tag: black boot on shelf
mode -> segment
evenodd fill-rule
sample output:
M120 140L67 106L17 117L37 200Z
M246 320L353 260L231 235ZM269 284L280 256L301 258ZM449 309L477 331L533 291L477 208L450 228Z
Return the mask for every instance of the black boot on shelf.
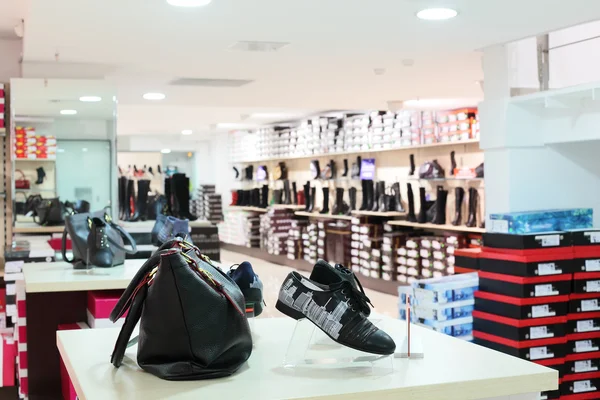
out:
M468 227L477 227L477 214L478 198L478 194L477 189L473 188L469 188L469 214L468 219L466 225Z
M273 190L273 204L277 205L282 204L282 200L283 194L281 189L277 189Z
M168 216L173 216L173 197L171 188L171 178L169 177L165 177L164 184L165 195L166 201L166 212Z
M120 220L124 220L126 213L125 205L126 201L126 196L127 178L123 176L121 176L118 181L119 211L119 218Z
M408 209L407 221L410 222L417 222L417 218L415 213L415 209L414 194L412 189L412 185L409 183L407 183L407 194L409 210Z
M308 183L303 186L305 199L305 212L309 212L310 207L311 203L310 192L310 186Z
M419 190L420 205L420 209L417 220L418 223L426 223L427 221L427 206L426 193L425 188L421 187Z
M308 212L312 212L311 213L315 211L316 193L316 187L311 187L310 190L310 206Z
M245 191L243 190L239 190L237 191L238 195L237 201L236 205L239 206L244 206L245 196Z
M268 206L268 202L269 186L267 185L263 185L261 189L261 202L260 207L266 209Z
M348 191L349 193L349 197L350 201L348 210L347 215L350 215L352 211L356 210L357 204L357 190L355 187L351 187Z
M391 196L390 196L384 192L379 196L379 202L378 200L379 207L377 211L381 212L385 212L390 211L389 205L390 205Z
M176 200L175 202L177 205L177 216L181 219L187 219L190 221L194 221L198 218L190 213L190 199L189 178L185 174L181 174L177 173L172 176L172 187L174 188L173 193Z
M321 176L321 172L320 165L318 160L312 160L310 164L310 168L311 174L312 179L319 179Z
M366 180L361 180L362 194L361 192L362 197L362 201L361 206L358 210L363 211L367 209L368 197L368 181Z
M43 167L40 167L36 169L37 175L37 179L35 183L39 185L43 183L44 179L46 176L46 174Z
M150 180L139 180L138 183L137 197L136 208L135 212L131 220L134 221L139 221L137 220L145 221L147 220L148 208L148 194L150 190Z
M261 195L261 190L260 188L256 188L252 190L253 196L253 206L259 208L260 208L261 204L261 200L260 193Z
M296 182L293 182L292 185L292 204L297 205L298 205L297 188Z
M441 188L437 190L437 197L435 205L435 215L432 222L433 224L442 225L446 223L446 208L448 191Z
M382 200L382 196L385 195L385 182L383 181L378 181L380 182L376 182L375 187L374 202L373 207L369 210L374 211L379 211L380 209L380 200Z
M348 175L349 170L348 167L348 159L344 159L343 161L343 165L344 169L343 170L342 177L347 177Z
M283 195L282 204L284 204L288 205L292 204L291 194L290 187L290 183L288 179L284 180L284 184Z
M409 158L410 160L410 165L409 176L413 176L415 173L416 166L415 165L415 161L414 154L410 154Z
M465 190L461 187L456 187L455 190L455 214L454 218L451 223L452 225L456 226L461 225L462 221L462 208L465 192Z
M392 192L392 200L391 202L393 205L392 209L389 211L405 212L405 209L403 207L401 197L400 184L397 182L393 184L391 188Z
M334 215L342 215L346 213L347 209L347 204L346 206L343 199L344 195L344 188L336 188L336 195L334 205L331 214Z
M125 206L124 210L125 212L123 221L130 221L132 216L132 207L135 203L134 181L130 179L128 181L127 179Z
M323 197L323 206L320 212L320 214L328 214L329 212L329 188L324 187L323 189L322 187Z
M455 151L451 151L450 155L451 163L451 167L450 176L455 176L455 171L457 167L457 164L455 158Z
M375 182L372 180L367 180L366 189L367 187L367 202L365 211L369 211L373 208L375 201L375 190L374 186Z

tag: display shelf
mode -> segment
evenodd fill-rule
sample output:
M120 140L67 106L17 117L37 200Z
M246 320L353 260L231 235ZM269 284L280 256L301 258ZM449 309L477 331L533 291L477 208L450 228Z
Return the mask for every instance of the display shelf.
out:
M227 207L229 210L236 211L241 211L254 212L265 213L269 210L263 208L248 206L229 206Z
M62 233L65 228L63 225L55 226L41 226L33 222L22 222L16 221L13 229L13 233L43 234L54 233Z
M56 161L56 159L38 159L20 158L15 158L14 161L17 162L50 162L55 163Z
M468 227L463 225L456 226L449 224L440 224L424 223L420 223L405 221L396 221L398 220L388 222L390 225L412 227L424 229L440 230L453 231L463 232L480 233L485 233L485 228L472 227Z
M383 212L375 211L357 210L353 210L352 213L353 215L368 216L380 217L389 218L399 217L407 215L407 212L399 212L395 211Z
M456 142L440 143L425 144L413 146L396 147L392 148L363 150L340 152L331 152L318 154L291 156L286 156L262 158L249 160L244 160L230 161L230 163L250 163L274 161L292 160L301 159L326 157L350 155L360 154L363 155L368 155L373 153L377 153L397 151L411 151L426 148L430 148L456 146L474 144L478 144L480 140L478 139L469 139Z
M312 212L301 211L297 211L294 215L318 219L325 219L346 220L352 220L352 216L342 215L323 214Z
M6 135L6 128L0 128L0 137L5 137Z
M268 206L275 209L283 209L296 210L300 210L305 208L305 205L296 205L290 204L292 205L280 204L275 204Z
M30 188L28 189L15 189L15 192L39 192L54 193L57 191L54 189L42 189L34 188Z

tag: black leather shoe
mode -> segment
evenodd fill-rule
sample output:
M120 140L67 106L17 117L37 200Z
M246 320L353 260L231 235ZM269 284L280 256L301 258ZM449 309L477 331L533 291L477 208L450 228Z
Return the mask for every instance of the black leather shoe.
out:
M369 321L366 315L369 310L370 301L362 291L352 284L350 280L338 278L337 282L326 285L306 278L296 272L291 272L285 280L280 290L276 308L283 313L297 320L307 318L336 342L359 351L382 355L389 355L394 353L396 346L392 338Z

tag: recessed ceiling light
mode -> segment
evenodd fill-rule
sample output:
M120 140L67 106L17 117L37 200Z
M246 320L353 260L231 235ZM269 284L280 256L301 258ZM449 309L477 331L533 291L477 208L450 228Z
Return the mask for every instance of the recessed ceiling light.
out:
M171 153L171 150L169 149L163 149L162 148L161 153L166 154Z
M189 129L185 129L187 130L183 130L181 131L182 135L192 135L193 133L193 131Z
M443 20L450 19L455 17L459 14L456 10L448 8L430 8L419 11L417 14L417 17L424 20Z
M70 109L60 110L60 114L65 115L73 115L77 114L77 111L75 110Z
M156 92L151 92L143 95L143 98L147 100L162 100L166 98L165 94Z
M210 1L212 0L166 0L169 5L180 7L198 7L207 5L212 2Z
M101 97L97 96L83 96L78 99L82 102L99 102L103 99Z

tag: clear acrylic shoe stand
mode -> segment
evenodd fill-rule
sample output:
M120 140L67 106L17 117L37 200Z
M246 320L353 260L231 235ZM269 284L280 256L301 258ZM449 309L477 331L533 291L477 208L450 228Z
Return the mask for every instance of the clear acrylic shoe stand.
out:
M394 369L393 355L376 355L352 349L334 341L307 319L302 319L297 321L295 328L289 343L283 364L284 368L291 369L307 368L317 370L321 369L350 371L362 375L375 375L379 376L391 374ZM370 320L374 325L378 326L381 320Z

